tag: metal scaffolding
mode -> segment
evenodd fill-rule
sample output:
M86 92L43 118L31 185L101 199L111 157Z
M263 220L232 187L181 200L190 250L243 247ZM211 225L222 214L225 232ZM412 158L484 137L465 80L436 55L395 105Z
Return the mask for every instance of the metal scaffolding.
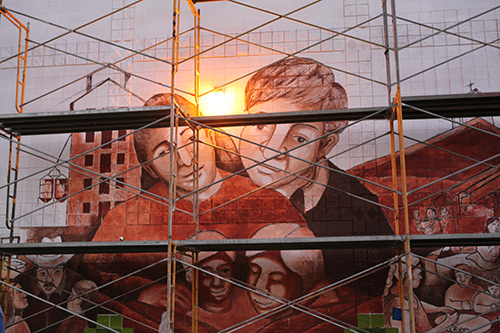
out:
M452 118L498 116L500 94L479 94L448 96L405 97L400 83L484 47L500 48L497 40L482 41L455 33L452 28L498 9L500 5L441 30L397 16L396 1L382 0L382 13L343 31L337 31L295 18L294 14L312 6L320 1L312 1L284 14L276 13L233 0L226 1L274 16L271 20L234 36L228 36L201 26L201 13L195 4L208 1L186 0L194 20L194 28L180 32L181 0L173 0L172 37L141 50L135 50L80 32L83 28L142 2L138 0L73 29L56 24L0 5L0 13L26 30L23 50L21 34L17 54L1 60L0 64L17 57L18 69L16 108L21 113L23 107L105 69L116 71L168 88L171 96L170 106L159 106L81 111L0 115L1 136L10 146L7 182L0 189L7 189L7 225L11 231L9 242L0 244L0 252L9 259L2 262L9 270L17 271L10 261L10 256L31 254L166 253L166 258L88 291L79 296L93 304L85 312L100 309L119 314L147 331L159 331L151 320L120 311L119 299L166 279L167 304L162 328L166 333L175 331L176 274L186 270L193 270L191 324L193 333L198 331L198 275L202 273L217 277L251 293L255 293L279 303L278 307L222 330L229 333L247 327L269 316L290 308L349 332L369 332L361 328L306 306L304 302L381 270L398 266L398 295L402 308L402 331L416 332L412 261L429 262L433 260L412 253L412 248L426 247L498 245L500 234L410 235L409 207L419 201L409 201L408 196L428 187L431 183L407 190L405 151L405 139L417 141L403 132L403 119L441 119L498 137L495 133L457 122ZM352 122L340 130L370 119L388 120L390 130L382 136L390 136L392 187L377 183L366 178L326 167L320 161L313 163L293 155L294 150L320 140L330 133L290 150L280 151L252 141L256 146L273 152L273 157L240 170L237 175L281 156L286 156L329 171L341 173L392 194L393 206L370 202L393 213L395 236L367 236L272 239L182 240L173 238L174 213L179 210L192 217L197 231L200 217L253 193L247 193L207 211L200 212L199 192L232 177L232 175L200 188L199 182L199 145L209 145L217 149L224 149L200 139L199 130L208 129L239 141L246 139L222 131L216 127L245 125L272 124L335 120L348 120ZM298 57L302 52L338 36L349 38L379 48L385 59L387 72L386 82L334 67L327 68L386 87L388 104L375 107L311 111L293 111L276 114L253 114L222 116L199 116L200 97L256 73L251 72L206 92L199 91L202 77L201 57L208 52L235 40L266 49L285 58ZM16 188L20 182L49 171L52 167L40 170L22 178L18 177L20 152L37 157L59 167L89 176L93 181L91 187L110 182L117 188L168 207L168 232L163 241L69 242L58 244L14 243L14 223L61 200L49 202L33 211L16 215ZM198 265L198 253L206 251L257 250L341 249L344 248L397 248L397 255L349 277L294 300L288 300ZM154 161L149 160L112 176L103 175L78 165L75 159L145 129L170 126L169 151L169 190L167 199L119 180L123 174ZM101 68L25 102L24 97L28 53L42 46L62 52L48 44L69 34L77 34L133 53L110 64L85 58ZM399 51L438 34L448 34L469 40L480 46L406 77L400 77ZM69 159L63 160L20 142L22 135L112 130L134 129L128 133ZM293 53L289 53L249 41L245 36L278 20L286 20L331 33L329 37ZM189 126L193 132L193 174L194 191L179 196L176 189L178 150L186 147L178 144L178 126ZM117 296L94 302L85 297L94 291L103 290L153 267L165 265L167 269L165 276ZM116 65L135 56L142 56L171 66L170 85L122 70ZM67 31L42 43L29 40L29 31L14 15L38 21ZM29 293L12 284L7 277L1 284L8 287L4 292L16 290L69 314L67 321L78 318L114 332L119 332L89 318L86 314L70 310L65 303L56 304ZM398 20L437 30L432 34L402 46L398 45ZM353 29L381 18L384 24L384 40L382 44L352 35ZM176 84L179 67L189 61L194 63L193 92L179 90ZM181 59L179 55L179 37L194 33L194 54ZM190 116L174 98L179 92L192 96L199 112ZM224 42L205 49L201 47L201 32L218 34L226 38ZM171 45L171 59L164 59L150 55L147 51L167 42ZM500 154L481 161L471 160L472 166L485 166L487 171L498 172L499 166L493 162ZM193 211L188 212L176 207L176 203L188 197L193 198ZM471 273L434 261L435 265L470 275ZM426 196L432 197L458 185L452 185ZM192 263L180 259L179 253L192 256ZM491 325L479 320L475 331ZM465 317L461 319L471 321L487 313ZM368 200L354 193L343 193L361 200ZM65 200L82 192L78 191L64 196ZM440 182L452 176L447 175L432 182ZM280 169L289 176L304 177ZM500 285L476 276L493 285ZM457 153L448 153L470 159ZM35 46L28 48L28 41ZM61 288L61 293L70 293ZM257 189L269 187L272 183Z

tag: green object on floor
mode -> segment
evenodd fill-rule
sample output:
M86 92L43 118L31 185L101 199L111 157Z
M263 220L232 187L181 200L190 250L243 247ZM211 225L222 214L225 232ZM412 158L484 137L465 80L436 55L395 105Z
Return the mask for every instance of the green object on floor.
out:
M371 314L371 320L370 318L371 326L369 327L376 328L383 328L384 326L384 318L383 314Z
M109 327L114 329L115 328L122 328L122 317L118 315L110 315L109 318Z
M131 328L123 328L123 320L122 316L113 314L99 314L97 320L98 323L106 327L98 327L97 329L93 329L89 328L85 329L85 333L108 333L112 332L111 329L118 332L123 333L133 333L135 329Z
M358 325L357 326L361 328L370 328L371 326L370 318L370 314L357 314L357 321Z

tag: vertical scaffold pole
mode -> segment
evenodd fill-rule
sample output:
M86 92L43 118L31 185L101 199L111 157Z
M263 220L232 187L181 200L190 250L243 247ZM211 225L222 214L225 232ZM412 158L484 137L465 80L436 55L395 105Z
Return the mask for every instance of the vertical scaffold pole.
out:
M193 270L192 292L192 307L193 311L192 322L192 332L198 332L198 310L199 304L198 306L199 290L199 270L194 268L189 268ZM198 252L194 252L193 255L193 266L197 267L198 263Z
M200 11L193 10L194 20L194 50L195 54L194 61L194 94L198 117L200 114L200 106L199 102L200 88L200 60L201 42ZM197 125L193 130L194 134L193 146L193 167L194 181L193 212L193 216L196 227L196 234L199 230L199 195L198 191L199 187L199 129ZM192 332L198 332L198 310L199 306L198 301L198 281L199 271L193 268L193 289L192 314ZM198 265L198 253L194 253L194 265Z
M17 191L18 178L19 174L20 154L20 150L21 136L11 133L9 143L9 156L7 178L6 219L5 217L6 226L9 231L9 242L14 243L14 223L16 215ZM0 8L0 17L4 16L10 22L19 30L18 41L17 71L16 84L15 106L17 113L23 113L23 108L25 93L28 50L29 46L29 24L25 26L15 16L5 9ZM12 256L1 256L1 272L6 271L6 276L1 276L9 285L10 281L10 269ZM3 306L7 308L9 300L6 296ZM8 292L8 287L2 286L2 292ZM23 30L25 33L24 43L23 42ZM0 0L0 6L3 2Z
M194 173L193 182L193 189L194 193L193 198L193 217L196 228L196 234L199 230L199 195L198 191L199 187L199 129L196 125L193 130L194 134L193 147L193 175ZM195 55L194 60L194 95L197 112L196 117L200 115L199 95L200 77L200 55L199 57L200 49L200 19L199 12L194 11L194 22L195 27L194 30L195 39L194 48Z
M177 137L178 127L177 106L175 100L175 78L178 71L179 38L180 0L173 0L172 42L171 93L170 134L170 157L169 192L168 233L167 266L167 327L168 333L174 332L174 296L175 280L174 276L175 272L173 268L172 229L175 205L177 174Z
M395 0L391 0L391 10L393 34L393 41L395 68L396 80L397 88L394 101L398 126L399 150L401 188L402 196L405 232L404 246L407 271L407 277L406 281L407 285L409 320L409 325L411 333L416 332L414 306L413 281L409 227L408 201L405 157L404 138L402 112L399 59L396 9ZM401 267L399 267L400 271L400 283L403 283L405 279L401 273Z
M23 113L23 107L25 92L28 50L29 44L29 25L26 26L7 10L0 8L0 17L3 16L19 30L18 39L17 73L16 82L15 108L18 113ZM10 133L8 170L7 177L7 192L6 215L6 225L10 232L9 237L11 242L13 242L14 236L14 227L13 222L15 219L17 190L17 185L19 166L19 157L21 136ZM23 30L25 35L23 44ZM23 51L24 44L24 53Z
M394 216L394 222L395 234L399 236L400 234L400 215L398 190L396 154L395 135L394 121L396 117L396 108L393 106L389 120L391 153L391 163L393 194ZM393 103L391 94L392 94L391 66L390 57L390 48L388 23L387 0L382 0L384 36L385 49L384 53L386 64L387 90L388 105L391 106ZM407 319L404 309L404 286L402 281L399 282L399 297L402 313L401 325L403 333L405 332ZM399 276L403 276L402 263L401 257L397 263L397 267ZM398 257L401 253L401 248L398 247L397 252Z

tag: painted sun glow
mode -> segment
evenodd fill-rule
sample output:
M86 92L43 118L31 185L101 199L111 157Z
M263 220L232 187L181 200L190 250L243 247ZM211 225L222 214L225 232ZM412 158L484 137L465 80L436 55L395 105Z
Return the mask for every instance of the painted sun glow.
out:
M214 91L204 96L200 100L200 105L201 113L205 116L212 116L234 114L235 112L235 93L230 90L224 90L226 91L218 90Z

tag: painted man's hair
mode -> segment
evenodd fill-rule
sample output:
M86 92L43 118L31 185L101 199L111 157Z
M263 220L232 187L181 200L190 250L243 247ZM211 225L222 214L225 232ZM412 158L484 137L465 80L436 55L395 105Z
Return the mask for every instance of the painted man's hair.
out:
M277 62L261 69L252 76L246 85L245 94L245 102L246 110L248 110L257 104L273 100L284 99L298 105L305 110L317 110L340 109L347 108L347 97L345 89L336 81L333 73L330 69L314 60L306 58L289 58ZM325 131L330 132L341 128L347 125L347 121L330 121L325 123Z

